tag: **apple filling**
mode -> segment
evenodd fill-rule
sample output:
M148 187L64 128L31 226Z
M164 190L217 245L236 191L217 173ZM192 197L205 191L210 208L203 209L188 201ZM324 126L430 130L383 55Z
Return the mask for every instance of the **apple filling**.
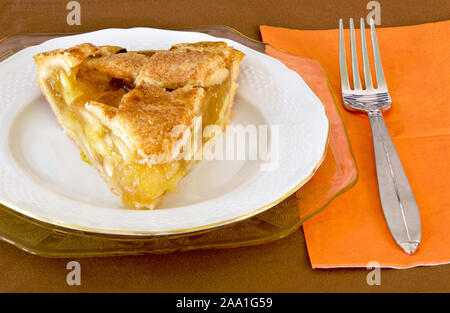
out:
M150 165L140 162L135 148L128 145L97 118L85 109L85 104L90 101L97 101L111 106L118 107L122 97L128 90L119 84L110 84L115 79L102 73L96 73L97 77L90 76L87 84L81 66L76 75L69 76L62 70L50 84L65 105L59 108L68 132L80 147L82 159L97 168L108 183L112 191L120 196L128 208L149 208L149 202L152 208L160 201L166 192L177 192L176 188L181 179L187 174L189 169L195 162L194 160L178 160L156 165ZM224 83L206 88L205 100L202 105L203 126L213 124L224 126L226 113L230 108L232 102L227 92L230 87L231 81L229 77Z

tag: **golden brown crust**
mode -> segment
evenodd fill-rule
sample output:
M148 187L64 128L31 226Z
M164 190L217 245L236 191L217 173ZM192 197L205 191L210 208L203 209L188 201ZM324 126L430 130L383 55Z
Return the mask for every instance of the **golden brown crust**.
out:
M176 44L172 46L170 50L192 50L205 51L224 52L228 53L233 49L224 42L213 42L207 41L207 42L185 43Z
M171 48L172 51L200 51L205 52L209 51L222 56L226 58L227 62L229 62L235 59L241 60L245 56L244 53L229 46L224 42L199 42L195 43L184 43L173 45Z
M111 123L112 120L117 114L118 109L116 107L104 104L104 103L96 101L89 101L85 104L85 108L92 113L100 120L101 120L103 124L107 125Z
M181 138L181 134L171 133L177 125L190 127L194 117L198 116L204 93L204 89L188 87L179 88L174 91L170 92L162 88L149 84L143 83L128 93L123 97L114 121L119 124L121 129L125 130L129 137L137 147L139 151L152 158L157 162L170 157L172 153L172 145Z
M127 52L128 51L124 48L119 46L113 46L107 45L105 46L99 46L98 49L98 51L92 56L97 57L104 56L114 54Z
M92 44L88 43L77 45L68 49L59 49L40 53L34 56L34 60L38 66L38 73L40 78L46 78L52 75L52 71L56 68L61 68L69 74L73 68L75 68L89 56L94 54L98 52L98 48Z
M44 61L45 62L58 56L62 56L68 60L81 62L86 59L89 55L93 55L99 49L94 45L89 43L85 43L66 49L57 49L40 53L34 56L34 59L38 66L42 65Z
M122 79L126 80L130 82L134 82L142 68L148 61L149 57L145 55L132 52L126 53L114 54L98 57L88 58L84 63L87 68L95 70L101 72L106 73L113 77Z
M180 86L188 85L206 87L223 82L229 74L224 58L218 54L208 51L195 51L187 50L185 51L159 51L152 55L144 66L138 78L138 82L143 81L155 84L161 87L174 89Z

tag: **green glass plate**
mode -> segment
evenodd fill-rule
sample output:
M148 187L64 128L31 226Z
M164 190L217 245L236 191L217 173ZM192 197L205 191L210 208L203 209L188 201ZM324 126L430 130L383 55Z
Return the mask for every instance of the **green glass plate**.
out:
M267 44L253 40L226 26L209 26L190 30L236 41L258 51L274 56L290 67L298 70L304 79L323 102L330 122L329 142L323 163L310 180L302 188L279 204L268 210L250 218L224 226L206 230L176 235L152 236L123 236L99 234L73 230L45 223L25 216L5 206L0 205L0 239L10 243L25 251L47 257L85 257L123 255L153 253L164 253L197 249L238 247L266 243L285 237L298 229L303 222L326 207L331 201L354 185L358 176L358 172L345 128L337 105L323 70L317 62L280 51ZM0 39L0 61L29 46L36 45L53 38L71 34L24 34Z

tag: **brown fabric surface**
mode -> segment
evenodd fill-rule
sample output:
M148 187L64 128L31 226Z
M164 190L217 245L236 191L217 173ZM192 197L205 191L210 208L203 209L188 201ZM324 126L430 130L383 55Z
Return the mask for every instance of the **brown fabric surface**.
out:
M328 29L337 27L339 17L346 18L352 17L357 18L365 16L371 11L365 8L370 0L169 0L129 0L125 1L103 0L79 0L81 7L81 25L69 26L66 21L68 0L1 0L0 5L0 38L7 34L14 34L24 32L83 32L112 27L130 27L141 26L171 29L175 28L196 27L207 25L226 25L237 29L244 34L255 39L260 39L259 25L266 25L302 29ZM448 19L450 15L450 2L446 0L404 0L400 1L380 0L381 8L381 26L393 26L417 24Z
M73 259L48 259L28 254L4 242L0 242L0 291L21 292L89 292L102 291L119 292L350 292L367 292L450 291L450 265L416 268L405 270L381 270L381 286L369 286L366 282L368 270L356 269L311 270L302 232L297 230L293 235L273 243L259 246L224 250L200 251L170 254L89 259L75 259L81 264L81 286L68 286L66 282L67 263ZM0 4L0 38L8 35L26 32L82 32L111 27L126 27L143 26L165 28L174 28L218 24L228 25L255 39L260 39L258 29L261 24L302 29L317 29L336 28L338 18L367 16L366 1L326 0L305 1L287 0L270 1L258 0L223 1L215 0L129 1L78 1L81 5L81 26L69 26L66 22L66 1L23 1L3 0ZM423 1L419 0L391 1L381 1L381 26L407 25L449 19L450 9L448 0Z

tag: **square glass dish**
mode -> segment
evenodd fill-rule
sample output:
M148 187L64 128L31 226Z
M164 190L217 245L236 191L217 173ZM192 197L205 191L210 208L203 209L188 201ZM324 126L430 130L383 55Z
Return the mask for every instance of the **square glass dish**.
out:
M25 216L5 206L0 205L0 238L28 252L48 257L82 257L105 256L151 253L164 253L178 251L199 249L236 247L266 243L285 237L298 229L303 222L326 207L332 200L353 186L357 179L358 172L345 129L337 106L322 69L316 61L282 52L264 43L252 40L232 29L224 26L212 26L203 28L189 29L191 31L206 33L213 36L234 40L248 47L275 57L299 73L324 104L330 123L329 141L324 161L312 178L295 193L277 205L266 211L250 218L227 225L206 230L175 235L153 236L125 236L100 234L74 230L48 224ZM41 43L49 39L71 34L25 34L0 39L0 62L23 48Z

